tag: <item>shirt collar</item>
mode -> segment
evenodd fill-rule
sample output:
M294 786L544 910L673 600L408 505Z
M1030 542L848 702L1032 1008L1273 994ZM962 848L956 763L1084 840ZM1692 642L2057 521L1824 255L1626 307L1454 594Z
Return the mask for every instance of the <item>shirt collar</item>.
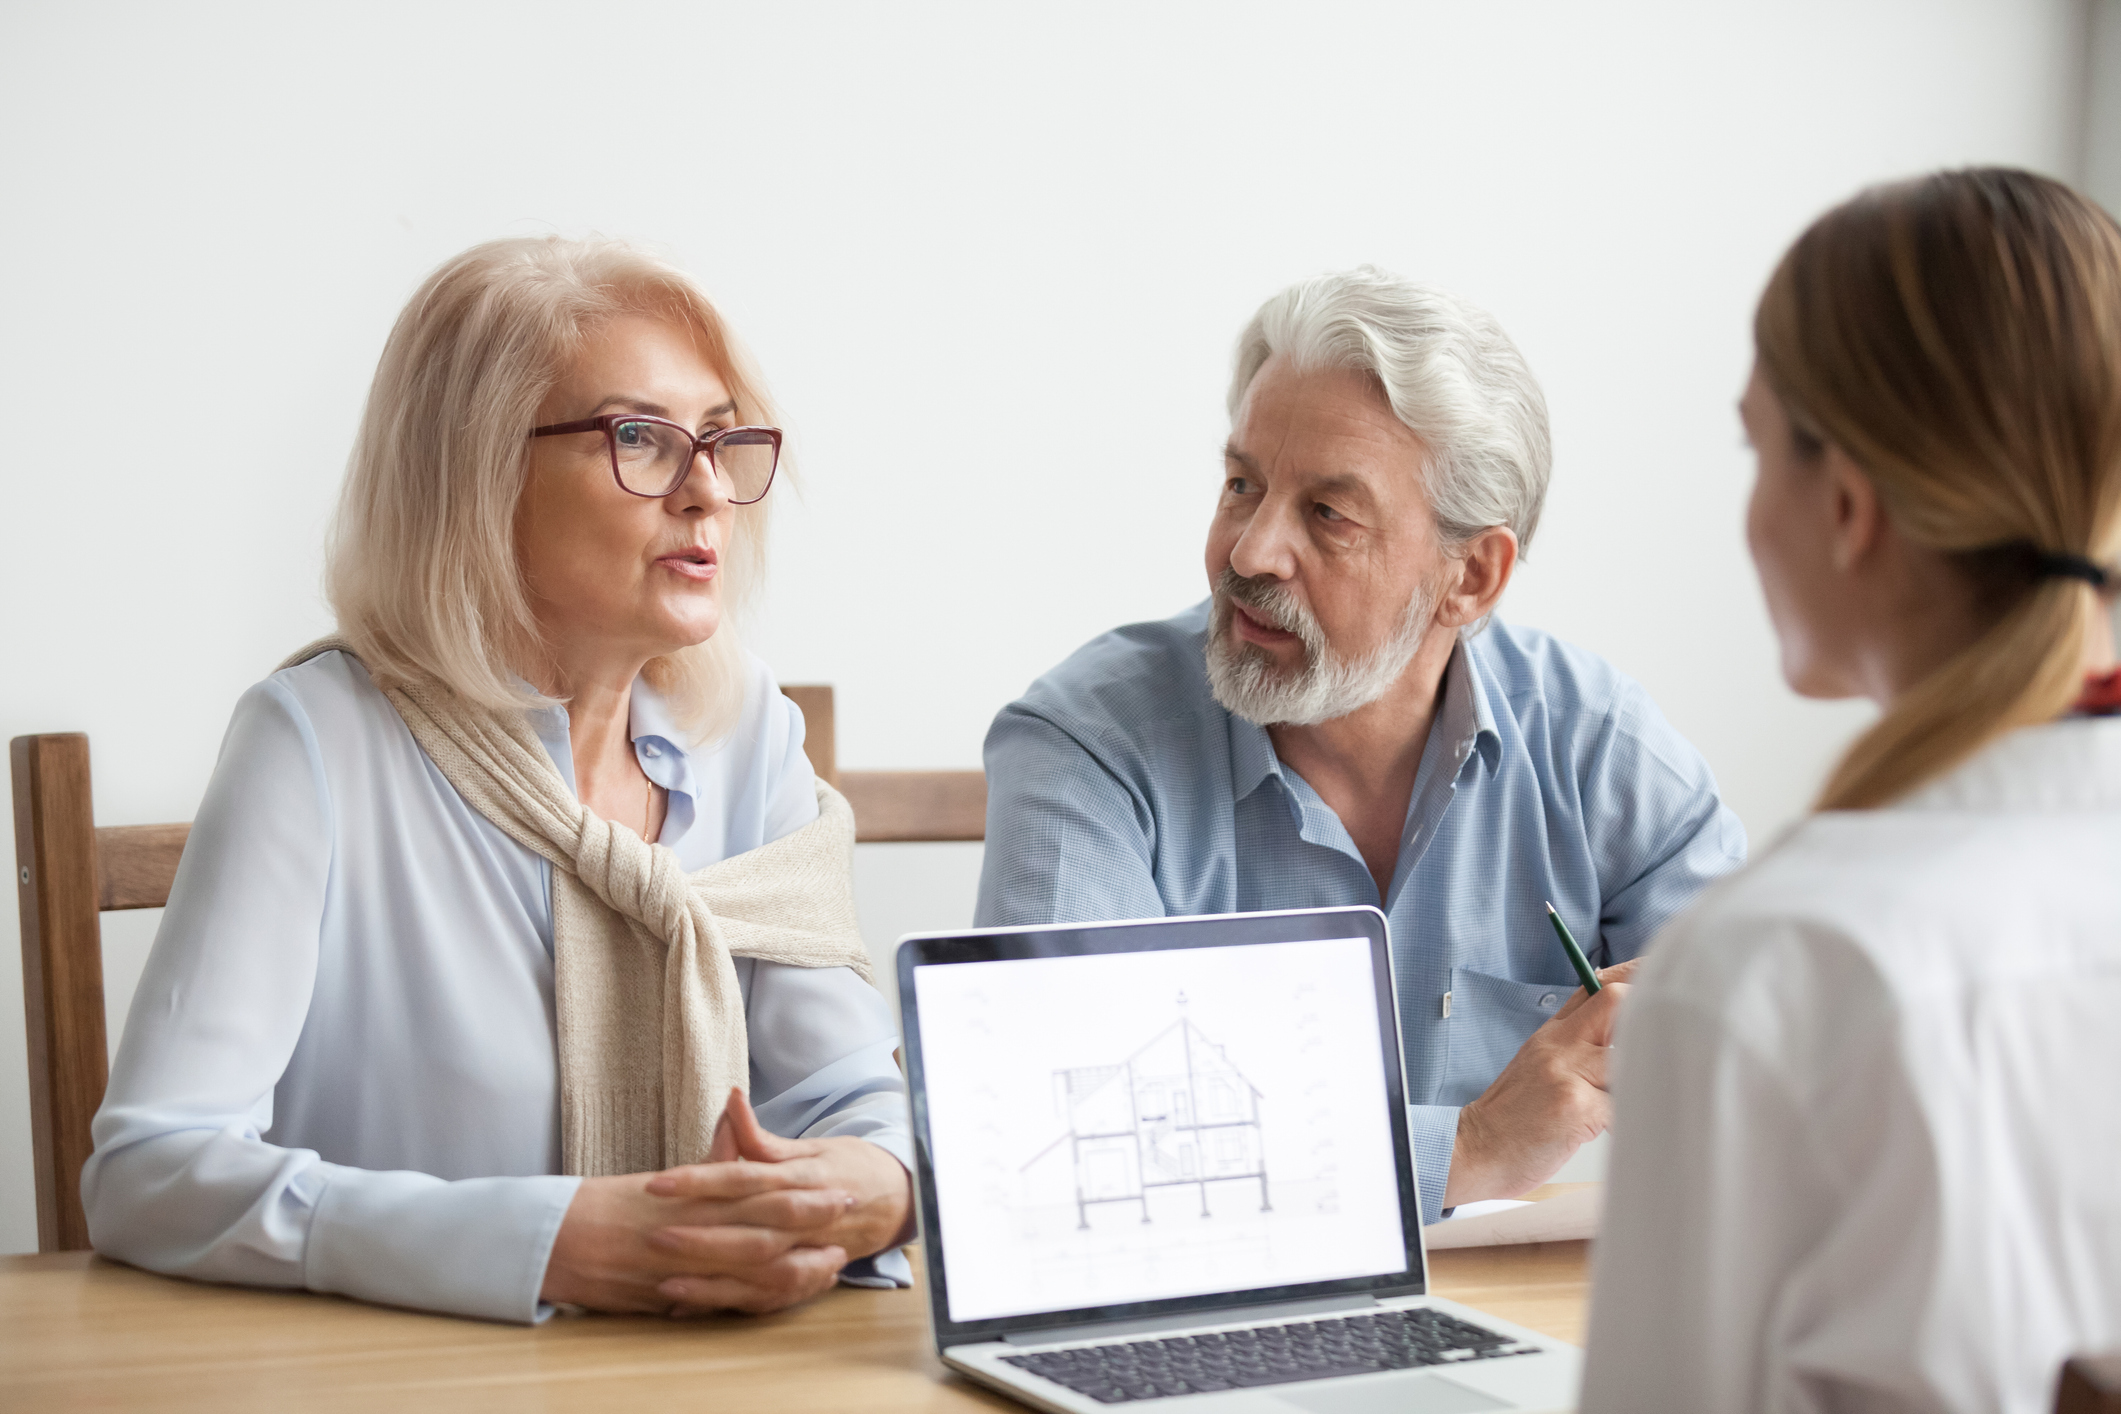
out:
M1244 800L1268 778L1281 778L1281 765L1265 727L1226 711L1231 731L1231 756L1233 783L1237 800Z
M636 679L630 696L629 731L636 748L637 759L649 779L669 792L662 840L673 843L688 834L695 820L698 793L690 754L683 744L684 736L675 724L666 701L646 680L645 675Z
M697 787L689 751L684 748L684 736L676 727L665 699L642 676L635 680L629 698L629 737L633 741L640 766L650 780L670 793L662 839L672 843L682 838L693 826L696 810ZM527 718L570 792L577 792L570 734L570 718L564 703L530 710Z
M1500 765L1501 738L1489 701L1490 685L1462 636L1455 644L1445 668L1439 712L1431 728L1431 736L1452 748L1450 754L1462 763L1461 747L1477 750L1491 775ZM1248 720L1229 714L1233 784L1237 800L1246 798L1270 777L1281 779L1282 768L1266 729Z
M1467 638L1460 636L1446 666L1438 721L1432 729L1455 747L1469 744L1480 753L1485 767L1491 774L1499 767L1502 741L1490 703L1492 685L1473 654L1469 651Z
M2076 717L2017 729L1993 741L1947 774L1922 786L1888 807L1893 810L1932 811L2019 812L2112 809L2121 805L2121 719Z
M650 743L658 746L658 757L664 750L683 755L682 736L672 720L667 702L648 682L644 676L635 679L629 698L629 736L637 744Z

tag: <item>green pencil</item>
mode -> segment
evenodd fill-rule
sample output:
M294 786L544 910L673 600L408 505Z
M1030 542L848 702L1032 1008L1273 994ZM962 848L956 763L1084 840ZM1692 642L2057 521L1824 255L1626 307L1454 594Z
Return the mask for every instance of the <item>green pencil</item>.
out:
M1549 920L1558 936L1567 955L1587 993L1595 994L1601 990L1602 985L1595 971L1550 901L1546 905Z

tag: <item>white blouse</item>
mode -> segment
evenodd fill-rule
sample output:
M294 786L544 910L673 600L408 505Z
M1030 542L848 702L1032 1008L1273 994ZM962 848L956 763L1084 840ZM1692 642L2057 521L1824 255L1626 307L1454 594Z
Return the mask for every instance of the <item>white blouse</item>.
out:
M2044 1414L2066 1356L2121 1347L2121 719L2079 719L2016 732L1894 809L1816 815L1745 872L1717 886L1658 939L1620 1022L1616 1046L1614 1144L1603 1230L1597 1245L1583 1410L1588 1414L1730 1411L1993 1411Z
M579 1180L560 1175L549 865L482 817L448 784L356 661L333 652L265 680L239 701L129 1014L81 1181L91 1234L98 1251L153 1270L211 1280L332 1292L384 1303L507 1320L534 1321L549 1250ZM883 998L850 969L802 969L738 958L751 1047L751 1094L764 1126L786 1136L868 1138L909 1164L911 1151L895 1026ZM791 833L817 815L800 713L754 659L741 720L721 744L693 752L645 682L634 687L629 725L641 768L670 794L661 839L691 871ZM565 711L533 712L533 725L571 789L575 779ZM894 1253L848 1267L849 1281L904 1284L904 1256Z

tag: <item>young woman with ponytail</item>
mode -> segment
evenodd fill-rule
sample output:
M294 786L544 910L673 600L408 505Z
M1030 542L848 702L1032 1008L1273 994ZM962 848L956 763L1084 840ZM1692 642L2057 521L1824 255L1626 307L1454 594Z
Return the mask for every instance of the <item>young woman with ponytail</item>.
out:
M1973 169L1870 190L1819 219L1781 260L1755 317L1756 368L1740 409L1759 462L1747 531L1791 685L1806 696L1872 698L1882 713L1832 772L1812 817L1666 929L1636 985L1615 1046L1612 1195L1597 1255L1584 1411L2045 1411L2067 1356L2121 1346L2121 691L2111 618L2121 579L2121 226L2082 195L2027 172Z

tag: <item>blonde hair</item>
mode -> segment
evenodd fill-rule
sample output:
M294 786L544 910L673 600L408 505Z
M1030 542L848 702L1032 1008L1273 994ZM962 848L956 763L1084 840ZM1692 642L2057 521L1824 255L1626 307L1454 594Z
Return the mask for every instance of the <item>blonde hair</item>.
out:
M327 589L341 629L371 673L386 680L431 675L471 701L505 711L550 703L521 680L540 650L539 635L514 548L514 516L529 468L529 435L538 407L590 329L617 315L650 313L688 326L733 398L739 423L772 424L778 421L762 381L707 297L685 273L636 247L615 240L545 237L496 240L474 247L436 269L407 304L386 342L357 435L328 544ZM762 580L768 502L738 507L722 560L723 626L706 642L651 661L644 672L686 727L704 740L733 726L744 694L744 656L733 623Z
M2100 207L2061 184L2019 170L1981 169L1943 173L1865 191L1815 222L1780 261L1757 308L1755 341L1761 372L1787 408L1801 450L1838 446L1870 477L1897 529L1914 543L1946 554L1975 588L1989 621L1977 638L1903 693L1838 763L1817 802L1820 809L1875 809L1936 778L2009 730L2059 718L2080 690L2082 645L2106 602L2087 579L2054 575L2047 557L2068 556L2110 566L2121 542L2121 229Z

